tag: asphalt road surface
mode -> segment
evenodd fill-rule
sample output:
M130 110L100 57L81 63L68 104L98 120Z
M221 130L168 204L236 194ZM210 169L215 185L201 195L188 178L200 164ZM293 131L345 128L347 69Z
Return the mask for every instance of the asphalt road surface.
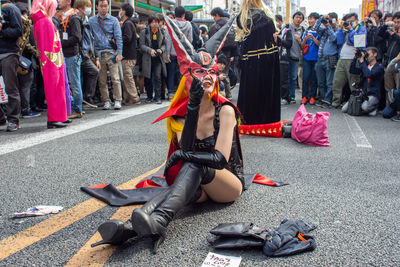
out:
M399 159L400 155L399 124L380 117L350 117L337 110L327 110L314 106L306 106L310 112L329 111L331 115L328 125L330 148L313 147L298 143L291 139L280 139L246 136L241 137L246 173L259 173L290 184L283 187L270 187L254 184L235 203L223 205L207 202L183 213L169 225L166 239L155 256L150 253L151 240L131 241L120 247L106 246L90 248L90 244L100 240L96 227L109 218L128 219L134 206L122 208L110 207L80 191L80 187L106 183L131 188L144 177L153 173L163 164L168 149L164 122L151 124L165 109L168 103L161 105L149 104L124 108L119 111L88 110L84 118L75 121L67 129L45 130L45 117L21 120L22 129L14 133L7 133L0 129L0 266L200 266L212 248L207 243L208 232L219 223L249 221L268 229L275 229L284 218L301 219L319 226L313 233L318 245L315 251L289 257L271 258L265 256L257 249L216 251L216 253L242 257L242 266L400 266L400 203L399 199L400 185ZM59 214L11 220L13 213L23 211L34 205L57 205L65 207ZM300 104L282 106L282 118L292 119Z

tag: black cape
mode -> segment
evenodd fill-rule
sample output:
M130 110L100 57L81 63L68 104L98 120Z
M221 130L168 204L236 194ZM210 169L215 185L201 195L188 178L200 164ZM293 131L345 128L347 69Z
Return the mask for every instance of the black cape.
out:
M240 68L241 66L241 77L238 101L237 105L242 114L247 125L274 123L280 121L281 117L280 112L280 68L278 48L274 40L273 35L276 31L273 21L263 12L258 9L251 9L252 28L250 34L244 41L240 43L241 53ZM242 27L241 26L238 16L238 27Z

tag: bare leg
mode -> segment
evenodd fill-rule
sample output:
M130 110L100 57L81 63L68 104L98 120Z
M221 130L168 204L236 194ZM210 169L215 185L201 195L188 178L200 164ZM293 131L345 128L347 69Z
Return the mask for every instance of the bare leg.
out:
M212 182L206 185L202 185L203 194L197 202L201 202L206 200L204 193L205 192L207 196L211 199L216 202L223 203L232 202L239 198L242 192L242 184L238 178L234 174L224 168L223 170L216 170L215 177Z

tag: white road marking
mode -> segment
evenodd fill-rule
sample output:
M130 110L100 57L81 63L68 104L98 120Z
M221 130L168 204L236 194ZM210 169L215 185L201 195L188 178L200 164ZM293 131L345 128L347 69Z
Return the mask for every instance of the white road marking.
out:
M366 136L354 117L346 114L344 114L344 117L346 121L349 128L350 132L357 147L368 148L372 148L372 146L368 140Z
M107 117L85 122L77 125L72 124L65 128L32 134L33 135L26 136L22 139L14 141L9 142L5 144L0 144L0 156L9 153L24 149L47 142L53 140L77 133L107 124L115 122L135 116L139 115L169 106L170 102L164 102L160 105L145 105L133 108L112 113Z

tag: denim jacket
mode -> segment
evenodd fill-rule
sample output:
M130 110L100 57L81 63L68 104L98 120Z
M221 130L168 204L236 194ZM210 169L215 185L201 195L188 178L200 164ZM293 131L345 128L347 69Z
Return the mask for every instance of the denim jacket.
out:
M117 19L108 14L103 20L99 15L94 16L89 19L89 24L94 37L95 43L95 48L98 53L105 52L105 51L109 52L113 52L112 47L108 39L104 33L98 22L98 18L99 18L109 38L112 39L114 38L116 40L117 48L117 52L122 55L123 46L121 29L119 23Z
M319 35L322 36L321 39L318 53L318 57L320 58L328 56L332 56L338 54L338 49L336 32L331 26L325 27L321 22L322 18L320 18L316 23L314 27Z

